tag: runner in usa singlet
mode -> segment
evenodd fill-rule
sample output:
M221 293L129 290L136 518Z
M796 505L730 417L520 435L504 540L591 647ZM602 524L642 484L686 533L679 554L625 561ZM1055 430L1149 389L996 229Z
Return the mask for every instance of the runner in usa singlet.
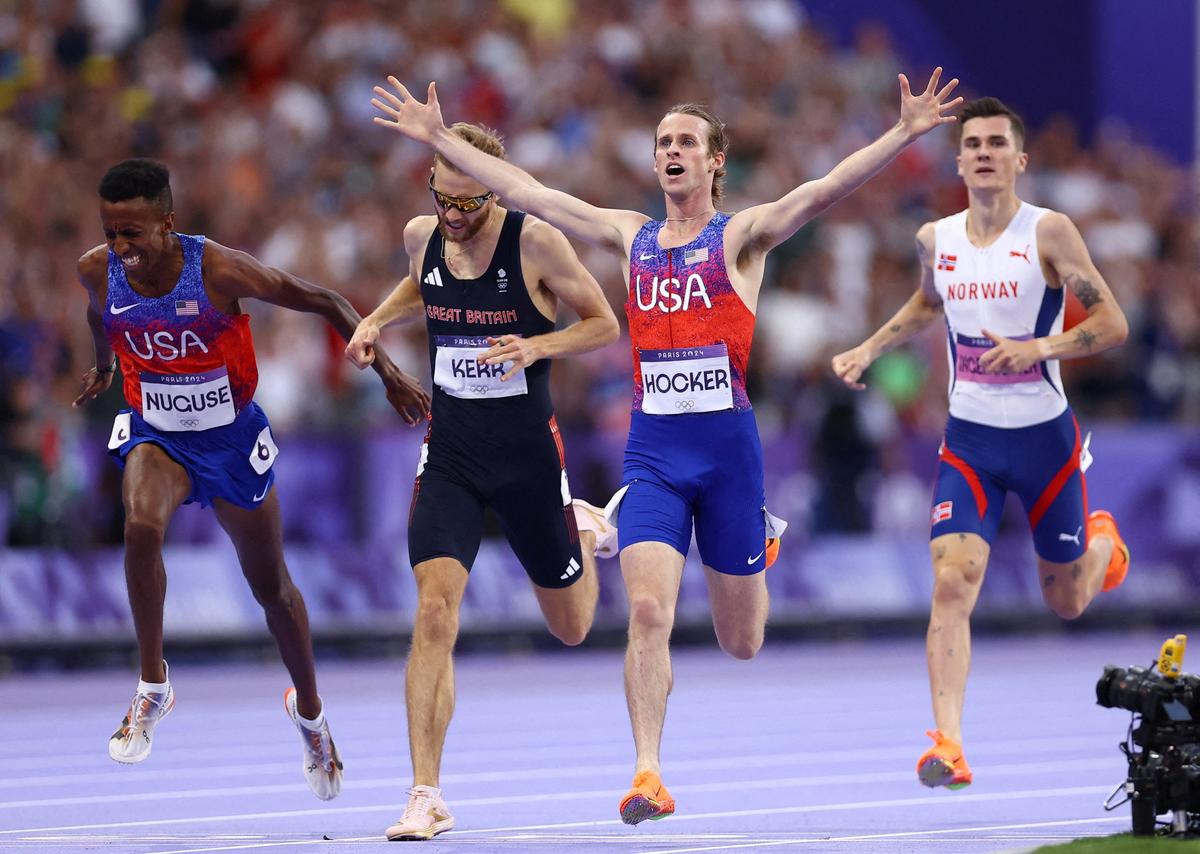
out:
M765 568L764 539L782 532L782 521L768 531L763 484L762 450L746 389L746 370L756 318L730 283L723 248L724 231L730 216L716 212L694 240L684 246L663 249L657 240L665 221L646 222L633 240L630 253L630 285L625 307L632 341L634 378L633 411L620 491L609 510L619 512L618 531L621 549L638 542L665 542L686 556L694 527L702 562L723 574L752 574Z

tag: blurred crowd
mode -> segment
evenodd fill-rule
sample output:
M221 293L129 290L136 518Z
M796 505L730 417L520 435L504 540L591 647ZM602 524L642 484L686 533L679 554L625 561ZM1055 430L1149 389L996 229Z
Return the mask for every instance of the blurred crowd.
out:
M407 0L403 4L374 0L20 0L0 8L0 496L10 544L58 542L82 503L83 456L94 455L121 400L116 389L85 411L70 409L80 376L94 357L74 265L81 253L101 242L95 188L104 169L127 156L155 156L171 167L179 231L203 234L345 294L363 314L380 302L407 269L400 234L409 217L433 211L426 184L431 153L372 123L371 87L393 73L417 92L436 79L446 121L477 121L502 131L511 159L547 183L599 205L662 214L662 198L652 171L653 131L666 106L687 100L709 104L731 129L726 211L769 199L825 171L896 121L898 69L923 82L930 69L912 66L883 28L864 21L852 49L837 50L794 0ZM957 131L953 127L925 136L885 172L771 254L759 315L750 389L764 432L791 431L808 443L814 478L850 492L846 508L827 494L832 527L869 527L855 503L856 477L907 469L911 440L939 434L945 415L945 338L938 330L878 362L859 396L839 389L828 371L829 356L862 340L905 300L917 283L913 236L921 223L960 210L966 199L953 165ZM1073 404L1083 417L1189 420L1200 418L1200 244L1194 164L1176 165L1114 127L1084 147L1068 114L1029 130L1030 170L1018 193L1073 217L1131 322L1130 340L1118 351L1064 366ZM316 318L250 304L261 375L258 397L278 431L358 431L395 425L373 372L358 373L342 358L340 341ZM557 416L566 430L623 432L628 422L629 355L627 341L554 367ZM401 366L429 382L423 327L388 330L383 341ZM625 286L615 259L577 247L621 316ZM1020 110L1021 92L971 92L998 95Z

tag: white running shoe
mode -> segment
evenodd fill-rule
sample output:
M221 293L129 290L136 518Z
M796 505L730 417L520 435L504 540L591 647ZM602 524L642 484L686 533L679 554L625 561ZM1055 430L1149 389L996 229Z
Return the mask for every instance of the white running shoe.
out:
M617 527L609 522L605 515L605 511L582 499L576 498L572 500L578 531L590 531L595 534L596 542L594 553L597 557L606 558L616 557L618 549Z
M385 831L388 841L409 841L428 840L441 833L454 829L454 819L442 797L440 788L420 785L408 789L409 800L402 817Z
M130 708L117 731L109 738L108 748L110 757L115 761L126 764L137 764L148 758L151 751L153 734L156 724L174 708L175 698L169 679L164 681L167 690L160 692L146 690L147 683L139 679L138 689L131 703Z
M303 758L302 767L309 789L321 800L333 800L340 791L343 774L343 765L331 736L327 721L323 720L318 730L309 729L300 718L297 709L296 690L290 687L284 694L285 709L301 734L303 746Z

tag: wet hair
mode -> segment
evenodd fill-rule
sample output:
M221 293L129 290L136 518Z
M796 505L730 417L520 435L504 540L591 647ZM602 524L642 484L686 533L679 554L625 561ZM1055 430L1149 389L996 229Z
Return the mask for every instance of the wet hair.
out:
M966 123L969 119L1002 116L1008 117L1018 152L1023 150L1025 138L1025 124L1018 114L995 97L983 97L966 103L959 114L959 137L961 142Z
M100 181L98 192L103 200L114 203L139 198L149 199L165 214L173 211L173 199L170 187L170 173L166 166L158 161L143 158L127 159L108 169Z
M462 122L458 122L450 126L450 131L476 148L492 156L502 159L506 159L506 153L502 138L498 132L485 126ZM435 154L434 165L443 164L452 169L459 171L455 165L439 154Z
M716 117L706 106L696 103L681 103L673 106L665 113L664 117L674 114L690 115L704 120L708 125L709 129L706 141L706 146L710 156L720 153L727 154L730 144L730 140L725 123ZM716 170L712 187L712 200L715 205L722 201L726 168L722 166Z

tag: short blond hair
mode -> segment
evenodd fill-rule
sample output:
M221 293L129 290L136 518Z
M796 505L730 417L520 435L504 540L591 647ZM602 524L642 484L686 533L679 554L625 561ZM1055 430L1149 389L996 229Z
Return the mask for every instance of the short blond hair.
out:
M501 135L496 131L485 126L464 122L458 122L449 127L450 131L476 148L489 155L502 159L506 159L506 153ZM440 153L436 153L434 165L444 164L449 168L459 171L455 165L443 157Z

